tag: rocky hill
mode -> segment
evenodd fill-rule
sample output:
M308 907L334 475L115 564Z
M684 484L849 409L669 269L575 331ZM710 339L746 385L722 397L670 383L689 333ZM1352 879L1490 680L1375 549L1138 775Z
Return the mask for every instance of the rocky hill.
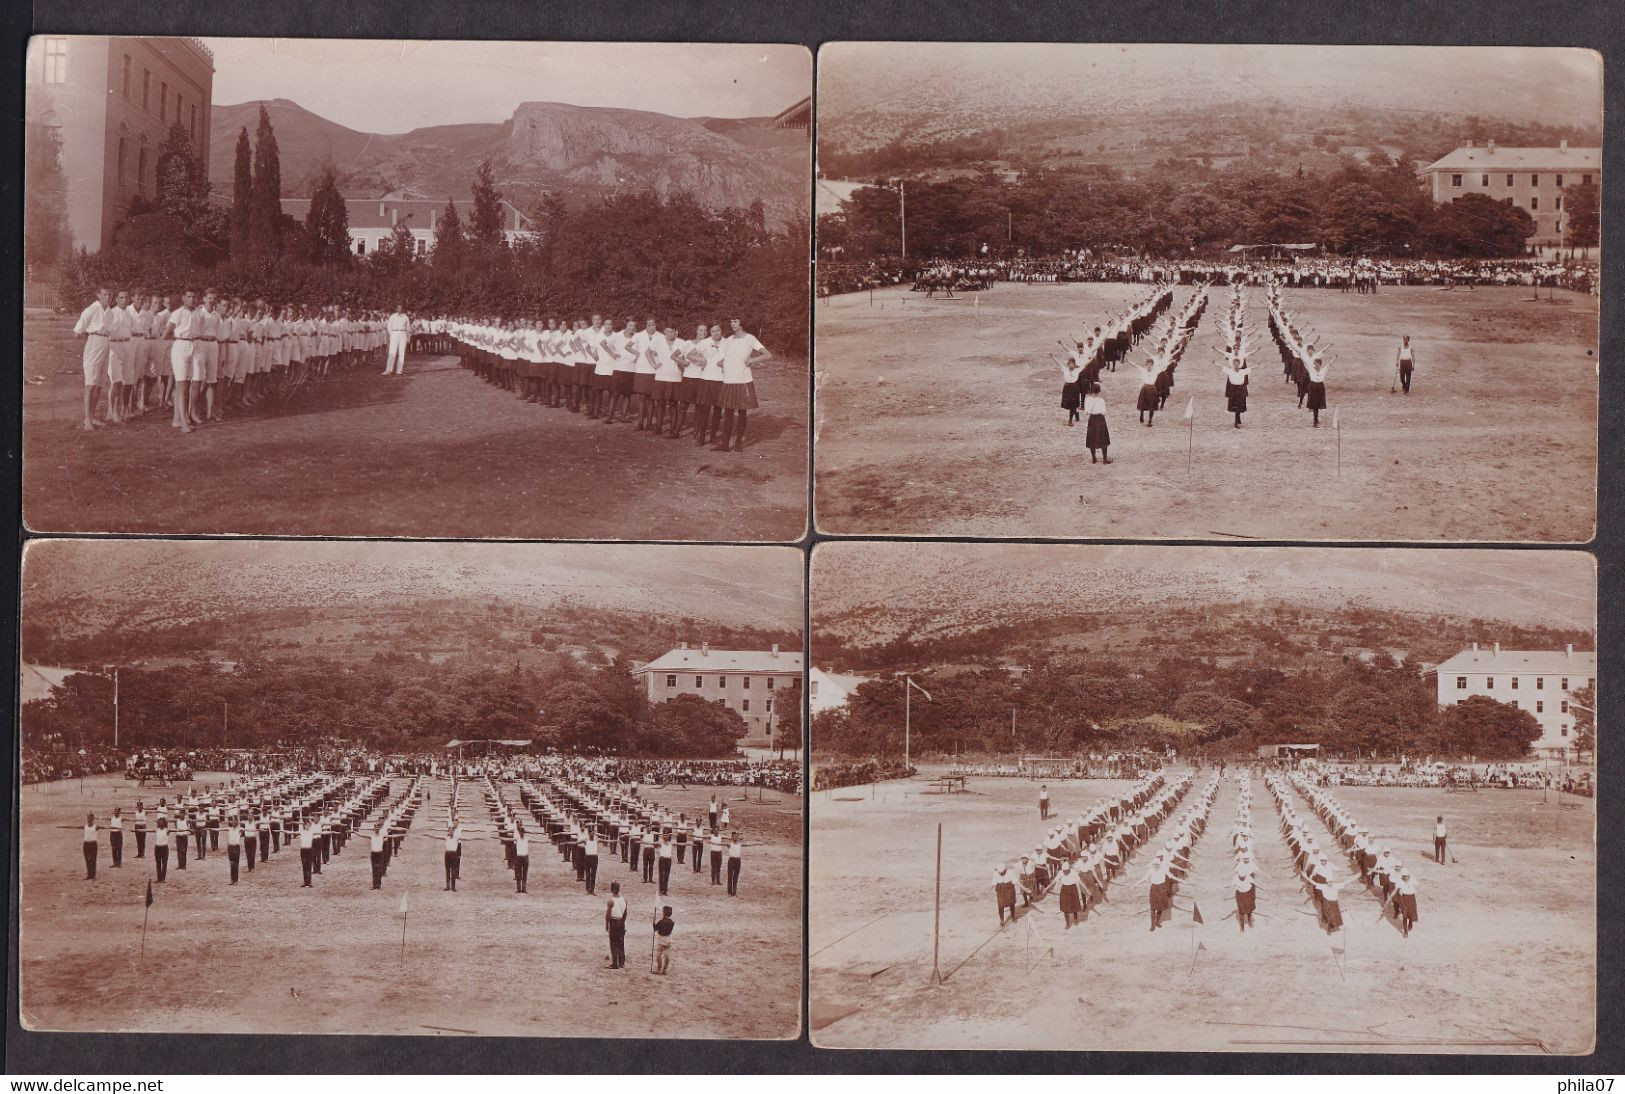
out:
M324 164L333 163L344 190L377 194L400 190L435 198L467 195L475 164L489 158L503 195L525 212L546 192L574 202L621 192L691 193L709 210L746 206L760 199L772 224L806 215L810 150L806 130L774 130L770 119L683 119L653 112L544 102L522 102L505 122L431 126L401 134L369 134L342 127L284 98L263 102L277 137L285 197L305 197ZM261 102L215 106L212 118L209 176L217 192L230 193L237 135L246 126L252 140Z

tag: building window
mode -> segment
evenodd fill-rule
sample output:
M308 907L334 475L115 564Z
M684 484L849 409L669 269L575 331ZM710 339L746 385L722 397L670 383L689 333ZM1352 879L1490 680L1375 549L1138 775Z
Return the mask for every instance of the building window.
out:
M675 674L668 674L666 678L666 687L671 688L675 688L677 685L677 678Z
M747 690L751 688L751 677L745 676L743 679L742 687Z
M1563 199L1560 194L1555 200L1555 209L1557 212L1561 212Z
M1518 690L1520 681L1518 677L1514 676L1511 680L1510 686L1512 690Z
M138 171L137 175L138 187L138 193L144 194L147 181L147 152L145 148L141 148L138 154Z
M818 693L818 681L815 679L809 681L809 698L816 698Z
M1564 185L1564 176L1560 174L1555 175L1555 184L1557 188L1562 188Z
M130 56L126 54L123 56L122 65L122 78L121 87L123 96L127 101L130 97L131 91L131 72L132 64Z
M1561 727L1560 734L1563 738L1568 736L1569 728L1568 724L1565 724Z
M1567 691L1569 690L1569 678L1563 677L1560 682L1560 690Z
M1481 186L1486 188L1490 185L1489 180L1489 175L1486 173L1481 176Z
M119 140L117 170L118 181L120 192L125 188L127 172L127 142L122 138Z
M159 114L161 121L168 122L168 92L167 81L161 81L160 86L160 109Z
M750 710L750 699L743 699L741 707L742 711L747 712Z
M1569 700L1562 700L1560 704L1560 712L1564 714L1569 714Z
M1506 176L1506 186L1511 188L1514 184L1514 175L1509 172Z
M727 678L724 676L718 676L718 687L725 689L727 685Z
M416 240L416 253L419 255L424 255L427 251L427 240L420 238Z
M696 676L694 686L697 689L703 688L703 677L699 676Z
M1582 174L1582 181L1581 185L1589 186L1592 181L1592 176L1589 174Z
M1530 198L1530 207L1531 211L1535 211L1539 209L1539 199L1537 195Z
M1520 701L1516 700L1512 700L1510 704L1514 709L1521 709Z
M1543 690L1544 686L1544 677L1537 677L1535 685L1536 690Z
M44 82L50 84L66 83L67 53L67 39L62 37L54 37L45 39L44 56Z
M770 676L765 679L765 685L768 690L773 690L775 686L775 678Z
M1495 686L1494 681L1494 677L1492 676L1486 678L1486 683L1485 685L1487 690L1493 690Z
M771 713L773 709L773 699L766 699L766 712Z
M150 70L143 68L142 93L142 108L145 110L150 110Z
M1537 174L1531 174L1531 187L1538 187L1540 183L1540 176Z
M356 241L356 249L355 253L359 255L364 255L366 252L366 242L363 238Z
M1456 686L1457 690L1466 690L1468 686L1468 681L1466 676L1458 676L1456 679Z
M1589 689L1593 689L1595 685L1594 678L1588 678L1586 686Z
M190 137L194 143L197 139L197 111L196 104L192 104L190 108Z
M1451 186L1459 189L1462 185L1463 176L1460 174L1452 174L1451 179Z
M1539 714L1544 712L1544 706L1543 701L1537 700L1535 704L1535 713Z

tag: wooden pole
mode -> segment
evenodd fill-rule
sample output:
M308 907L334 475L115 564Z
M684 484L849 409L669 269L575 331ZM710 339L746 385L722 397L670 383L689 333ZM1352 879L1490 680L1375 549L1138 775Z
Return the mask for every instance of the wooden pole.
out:
M145 939L150 911L150 903L144 907L140 952L140 961L144 963L144 957Z
M940 971L939 959L940 955L940 904L942 841L942 825L940 821L937 827L936 866L933 959L933 969L931 983L939 986L943 981Z
M911 696L911 679L905 675L905 753L904 776L907 777L909 767L910 753Z

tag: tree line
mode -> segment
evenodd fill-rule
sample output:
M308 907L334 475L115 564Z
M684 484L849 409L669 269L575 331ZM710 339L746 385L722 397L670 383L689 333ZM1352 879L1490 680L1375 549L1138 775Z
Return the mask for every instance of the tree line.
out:
M1171 747L1186 755L1244 756L1269 743L1319 743L1332 753L1381 759L1476 756L1481 760L1523 759L1542 730L1531 713L1479 696L1446 708L1437 707L1434 679L1403 666L1384 653L1367 662L1356 657L1294 672L1245 662L1223 667L1201 658L1166 656L1126 663L1108 658L1064 660L1038 654L1015 666L980 667L961 672L921 671L912 678L930 693L930 702L915 694L909 710L911 754L1057 754ZM844 707L814 715L810 745L817 753L844 757L901 756L904 744L904 676L895 674L861 684Z
M894 258L900 253L905 211L909 258L1048 256L1085 247L1096 254L1127 252L1173 257L1213 257L1235 243L1314 243L1331 254L1456 258L1508 257L1523 254L1536 225L1527 210L1482 194L1467 194L1449 203L1435 204L1422 180L1401 163L1376 153L1365 163L1346 160L1331 173L1274 173L1239 164L1221 169L1178 166L1150 177L1130 179L1107 165L1030 169L1013 177L987 170L973 176L941 180L913 179L857 190L840 211L817 218L819 252L859 260ZM1570 247L1597 246L1599 191L1594 184L1566 188L1565 227Z
M333 166L324 167L311 187L308 215L301 221L282 212L280 167L274 130L263 107L252 142L245 126L237 137L230 204L213 201L210 182L184 128L175 124L159 150L154 198L136 197L109 246L94 254L80 250L57 263L60 306L76 312L101 284L170 292L213 284L223 292L285 302L459 314L571 319L591 314L648 316L693 324L737 318L777 351L796 354L807 345L807 269L810 227L805 221L780 229L769 228L760 201L746 208L707 210L690 194L621 193L576 206L549 195L530 210L538 231L512 242L504 237L502 199L488 161L474 168L467 217L449 197L427 253L419 255L409 227L399 224L374 252L363 257L352 252L345 201ZM50 218L40 218L40 248L61 233ZM45 172L52 149L45 143L38 154Z
M314 657L254 659L229 666L201 657L169 669L122 669L118 678L119 745L126 752L141 747L255 747L332 744L336 739L387 752L439 748L449 739L530 739L539 748L631 756L709 758L732 756L747 727L741 716L722 703L684 694L664 703L650 703L630 664L618 658L598 665L564 661L545 671L464 661L435 664L382 653L367 662L349 663ZM114 684L110 674L88 673L69 675L47 698L28 702L22 709L23 744L38 749L52 740L69 749L112 745ZM786 701L774 736L788 730L798 743L800 702Z

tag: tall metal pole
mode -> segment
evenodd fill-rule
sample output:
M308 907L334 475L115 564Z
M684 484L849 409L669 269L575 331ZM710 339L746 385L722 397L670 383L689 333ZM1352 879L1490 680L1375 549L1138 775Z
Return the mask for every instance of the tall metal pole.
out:
M909 769L910 743L911 701L911 679L905 675L905 763L904 774L906 778Z
M223 699L223 720L222 743L222 748L226 748L229 731L229 701Z
M900 180L899 186L900 204L901 241L901 258L906 263L906 180Z
M119 675L116 668L113 675L114 688L113 693L113 746L116 752L119 745Z
M935 899L932 985L942 984L939 962L940 950L940 901L942 846L942 825L940 821L937 827Z

